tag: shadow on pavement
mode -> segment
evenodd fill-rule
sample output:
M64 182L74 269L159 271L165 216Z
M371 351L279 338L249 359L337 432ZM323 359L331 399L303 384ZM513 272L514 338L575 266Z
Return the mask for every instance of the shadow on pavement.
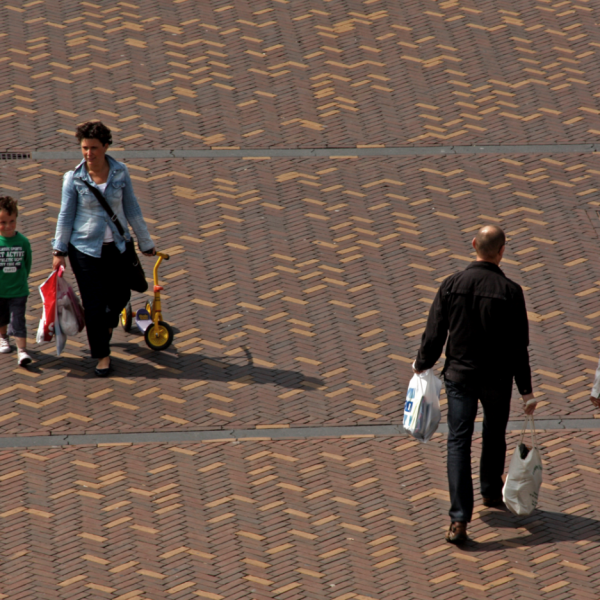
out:
M479 517L490 527L496 529L526 529L529 535L521 535L500 540L491 540L480 543L473 541L463 547L467 551L491 551L504 550L508 547L515 546L534 546L544 544L571 541L584 541L600 542L600 521L590 518L556 512L537 510L527 517L517 517L507 510L502 511L483 511Z
M113 368L112 375L124 377L132 376L150 379L180 379L201 380L261 385L273 384L292 389L317 389L324 385L323 379L308 377L297 371L277 369L257 365L249 349L244 349L243 365L232 362L240 359L233 358L209 357L198 354L181 356L173 353L170 349L163 352L155 352L146 348L125 343L112 343L112 350L118 354L129 354L133 358L138 356L153 364L132 363L113 355L111 361ZM86 378L95 378L92 367L97 361L87 358L79 359L66 356L54 360L57 370L68 369L72 371L72 376ZM34 362L32 371L36 371Z

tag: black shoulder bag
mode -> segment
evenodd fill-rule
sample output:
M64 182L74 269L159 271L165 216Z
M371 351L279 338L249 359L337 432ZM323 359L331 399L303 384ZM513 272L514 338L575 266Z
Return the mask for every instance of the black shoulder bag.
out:
M126 242L126 249L124 253L124 259L127 265L129 284L130 289L137 292L142 293L147 291L148 285L143 268L136 253L133 239ZM125 231L117 216L108 203L101 192L86 181L82 179L80 180L89 188L108 215L111 220L115 225L120 235L125 239Z

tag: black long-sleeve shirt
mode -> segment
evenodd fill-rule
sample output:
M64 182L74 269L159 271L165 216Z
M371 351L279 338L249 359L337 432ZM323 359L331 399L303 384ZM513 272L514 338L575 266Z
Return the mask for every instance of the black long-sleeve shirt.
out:
M530 394L532 389L528 350L529 339L527 314L523 292L520 286L506 277L499 267L487 261L472 262L463 272L455 274L443 281L432 304L416 361L414 366L420 371L433 367L440 356L447 337L446 358L443 374L451 381L489 387L515 380L521 395Z

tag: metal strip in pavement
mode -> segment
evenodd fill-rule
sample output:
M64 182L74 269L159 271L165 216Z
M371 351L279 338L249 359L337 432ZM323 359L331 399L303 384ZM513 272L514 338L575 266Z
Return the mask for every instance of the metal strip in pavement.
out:
M600 151L600 144L591 143L581 144L542 144L520 145L422 146L392 147L346 148L269 148L259 149L255 148L241 149L237 148L203 149L179 149L113 150L109 153L116 159L142 159L203 158L211 159L220 158L272 158L361 157L425 156L494 154L586 154ZM81 160L81 151L41 151L31 151L31 159L36 160Z
M92 433L79 435L71 434L43 436L8 436L0 437L0 448L54 447L68 446L158 443L176 443L222 441L282 440L326 438L387 437L408 435L400 424L394 425L343 426L319 427L299 427L268 429L234 429L174 432L162 432L97 434ZM600 419L588 418L586 419L541 419L536 421L536 430L551 430L576 431L600 429ZM522 429L525 421L509 421L508 431L517 431ZM447 434L447 425L443 422L438 429L438 433ZM483 424L479 421L475 426L475 431L480 432Z

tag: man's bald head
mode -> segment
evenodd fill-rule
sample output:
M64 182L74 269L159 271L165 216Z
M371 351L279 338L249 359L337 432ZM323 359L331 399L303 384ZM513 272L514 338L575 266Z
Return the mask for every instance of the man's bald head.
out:
M488 225L481 228L476 235L473 244L479 258L487 261L496 262L500 257L500 253L506 241L506 237L504 232L500 227L493 225Z

